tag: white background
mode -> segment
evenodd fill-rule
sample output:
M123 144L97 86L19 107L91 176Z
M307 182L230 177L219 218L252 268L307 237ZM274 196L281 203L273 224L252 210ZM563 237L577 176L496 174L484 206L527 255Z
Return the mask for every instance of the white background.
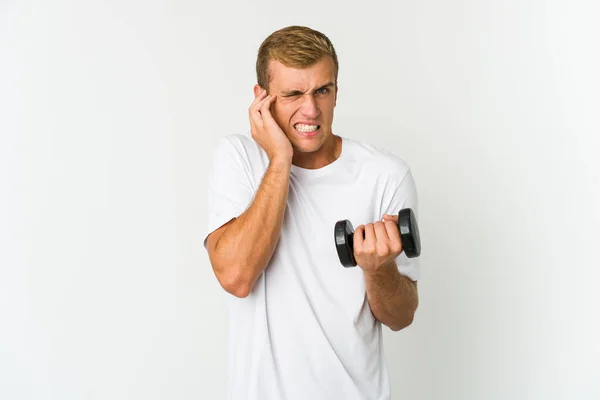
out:
M394 399L600 399L599 227L600 223L600 105L599 8L594 1L444 1L294 2L266 1L227 2L175 1L0 1L0 398L4 400L159 399L223 399L226 387L226 321L223 297L200 241L206 218L207 169L218 137L248 130L246 110L253 97L255 55L261 41L274 30L292 24L305 24L325 32L335 44L340 59L339 94L334 125L335 133L387 148L409 162L419 189L423 276L420 285L421 302L414 324L401 332L384 331Z

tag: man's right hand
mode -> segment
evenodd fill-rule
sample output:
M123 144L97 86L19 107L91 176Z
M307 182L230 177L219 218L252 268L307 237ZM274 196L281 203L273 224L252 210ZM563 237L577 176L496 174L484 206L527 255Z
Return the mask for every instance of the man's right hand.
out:
M249 116L252 136L265 151L271 161L282 159L291 161L293 154L293 148L290 141L284 132L271 115L270 108L277 96L267 95L266 90L262 89L249 108Z

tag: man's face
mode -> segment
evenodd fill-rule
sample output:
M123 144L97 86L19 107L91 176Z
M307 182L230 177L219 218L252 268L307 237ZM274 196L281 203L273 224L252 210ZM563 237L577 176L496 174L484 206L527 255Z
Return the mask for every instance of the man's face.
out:
M327 140L331 140L333 116L337 95L333 60L329 57L325 57L310 67L300 69L287 67L277 61L270 61L270 69L271 79L269 86L268 93L278 96L271 108L273 117L291 141L294 150L301 152L316 152Z

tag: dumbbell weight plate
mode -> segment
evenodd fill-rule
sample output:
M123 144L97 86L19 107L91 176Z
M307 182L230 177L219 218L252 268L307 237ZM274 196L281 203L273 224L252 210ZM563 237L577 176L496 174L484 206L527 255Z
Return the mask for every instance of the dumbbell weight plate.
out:
M403 250L407 257L410 258L418 257L421 252L420 236L418 226L415 215L412 209L408 208L400 211L398 215L398 222Z
M336 223L334 231L336 247L339 259L344 267L353 267L357 265L354 257L353 244L353 238L354 228L349 220L341 220Z

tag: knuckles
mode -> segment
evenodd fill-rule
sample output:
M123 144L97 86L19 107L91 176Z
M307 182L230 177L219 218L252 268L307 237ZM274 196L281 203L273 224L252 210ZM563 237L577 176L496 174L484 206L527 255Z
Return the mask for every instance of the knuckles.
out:
M385 257L389 255L390 254L390 250L387 246L383 245L377 247L377 255L381 257Z
M402 250L402 246L400 242L393 242L391 245L391 251L394 253L399 254Z

